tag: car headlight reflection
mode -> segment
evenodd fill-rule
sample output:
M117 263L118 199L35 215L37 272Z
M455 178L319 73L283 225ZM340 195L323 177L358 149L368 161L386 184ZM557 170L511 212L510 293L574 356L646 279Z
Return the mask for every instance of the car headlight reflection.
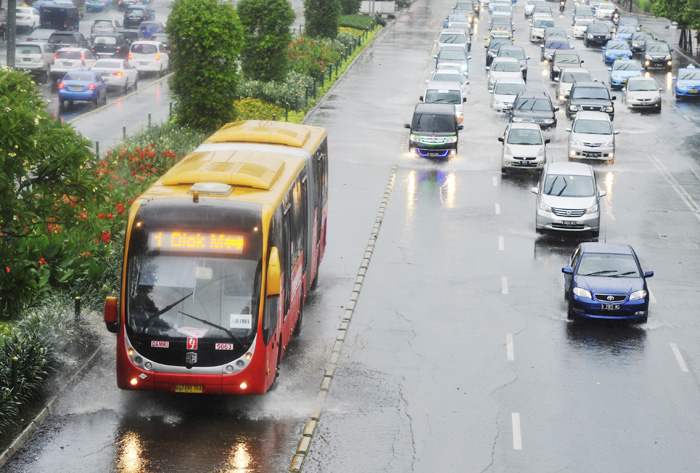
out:
M646 298L647 294L647 290L640 290L634 292L629 296L629 300L638 300Z
M592 295L591 295L590 291L587 290L579 287L574 287L573 292L576 296L586 298L592 299Z

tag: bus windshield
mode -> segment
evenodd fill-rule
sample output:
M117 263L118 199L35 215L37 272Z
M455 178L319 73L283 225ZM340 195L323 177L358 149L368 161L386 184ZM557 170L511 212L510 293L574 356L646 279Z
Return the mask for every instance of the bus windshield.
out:
M228 258L211 255L204 256L185 254L156 254L136 255L130 259L128 281L128 327L132 333L174 339L193 337L201 339L225 339L248 345L253 341L256 331L260 285L261 261Z

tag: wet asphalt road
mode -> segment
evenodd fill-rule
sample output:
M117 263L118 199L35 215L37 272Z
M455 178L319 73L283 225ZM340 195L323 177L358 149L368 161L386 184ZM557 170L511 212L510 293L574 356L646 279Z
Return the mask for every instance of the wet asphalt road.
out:
M388 183L395 176L377 240L320 421L303 466L304 472L467 472L696 471L700 456L697 452L700 350L698 346L698 231L700 224L699 103L675 103L667 74L651 74L666 87L661 115L632 113L616 100L617 157L614 165L594 164L600 185L609 191L602 204L601 240L633 244L645 269L654 270L649 323L641 326L571 323L566 319L561 268L582 236L535 235L533 176L501 176L499 141L507 120L490 112L485 80L483 38L488 15L483 12L472 49L471 82L458 157L442 164L408 157L405 128L431 66L430 51L452 0L418 0L377 38L307 122L328 128L331 163L328 245L317 288L307 303L303 331L283 362L279 387L265 396L246 398L195 397L117 391L114 380L114 338L100 326L98 314L92 320L105 347L100 362L60 402L45 426L5 467L5 471L190 471L287 472L311 411ZM531 55L528 90L554 92L536 46L529 44L520 2L516 6L516 41ZM566 160L566 118L562 112L547 153L555 161ZM595 78L608 81L600 53L572 40ZM570 29L570 5L556 24ZM140 107L149 107L155 93L143 91Z

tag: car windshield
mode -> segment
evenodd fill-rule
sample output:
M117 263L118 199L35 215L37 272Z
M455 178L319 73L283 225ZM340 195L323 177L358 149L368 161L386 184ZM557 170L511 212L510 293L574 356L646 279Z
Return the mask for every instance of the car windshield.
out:
M621 27L618 27L617 32L617 34L622 34L620 33L628 34L632 34L637 31L636 30L634 27L630 26L625 26Z
M566 50L571 49L569 43L565 41L553 40L555 41L548 41L545 47L545 49L551 49L558 50L562 49Z
M544 28L554 26L554 24L553 20L535 20L533 23L533 27L536 28Z
M412 129L413 131L422 132L430 132L453 133L456 131L454 116L446 115L439 115L427 113L417 115L414 119Z
M65 74L62 81L86 81L90 82L93 81L93 77L92 73L88 72L73 71Z
M700 80L700 70L686 69L684 69L679 71L678 80Z
M100 68L111 69L121 69L122 67L122 62L120 61L106 60L99 60L94 64L93 68L96 69Z
M563 54L558 54L554 56L554 61L555 63L566 64L579 64L580 59L579 59L578 55L572 55L568 54L562 55Z
M502 83L497 83L494 89L494 94L501 95L516 95L520 93L525 91L526 86L522 84Z
M606 45L606 49L609 50L625 50L629 49L629 44L625 41L616 41L614 42L610 42Z
M427 89L425 96L425 103L440 103L457 104L461 103L461 95L459 90L430 89Z
M116 44L116 37L110 36L96 36L94 40L94 44L105 44L112 45Z
M639 269L632 255L618 254L584 253L582 256L578 266L577 274L581 276L620 277L636 278L640 276Z
M514 108L525 111L551 111L552 109L551 103L547 99L528 98L526 99L522 99L516 104Z
M463 77L461 74L457 73L438 72L433 75L432 80L442 82L458 82L461 84L463 81Z
M539 130L529 129L519 129L511 129L507 139L507 144L518 145L540 145L543 143L541 133Z
M131 48L131 53L142 54L154 54L158 52L157 46L152 44L133 44Z
M589 25L588 24L587 31L589 34L607 34L609 31L607 27L608 26L593 23Z
M465 35L457 33L442 33L439 38L439 43L458 44L462 44L466 43L466 39Z
M581 87L577 88L575 87L572 93L572 98L577 99L600 99L609 100L609 94L607 88L599 87Z
M514 49L506 48L501 48L499 51L499 56L506 57L512 57L518 59L526 59L526 57L523 50L518 48Z
M511 45L513 44L511 39L499 38L497 38L499 39L493 38L489 44L489 49L494 51L498 51L502 45Z
M451 50L441 50L438 55L438 58L442 60L457 60L466 61L466 52L462 50L455 50L449 49Z
M628 82L628 91L657 91L658 87L656 83L652 78L648 80L632 80Z
M572 83L576 81L580 81L583 82L587 81L591 81L591 77L590 74L582 72L567 72L562 74L560 80L561 82Z
M576 119L574 123L572 132L584 134L590 134L609 135L613 132L611 123L607 120Z
M579 175L570 175L548 174L545 179L543 191L545 195L568 197L589 197L595 195L594 183L592 177Z
M585 27L593 22L592 21L591 19L580 19L576 21L575 26L580 28L581 27Z
M129 261L128 315L127 326L133 333L181 339L194 336L206 339L235 337L240 340L250 339L255 334L259 288L260 263L253 260L209 257L155 255L147 254L132 257Z
M650 44L646 46L646 51L649 52L662 52L668 54L670 54L670 50L667 44Z
M69 59L78 60L82 59L82 53L79 51L72 50L70 51L59 51L55 54L56 59Z
M613 70L616 71L622 70L629 71L641 71L641 64L636 61L621 61L617 60L613 65Z
M516 61L494 61L490 69L495 72L520 72L520 64Z

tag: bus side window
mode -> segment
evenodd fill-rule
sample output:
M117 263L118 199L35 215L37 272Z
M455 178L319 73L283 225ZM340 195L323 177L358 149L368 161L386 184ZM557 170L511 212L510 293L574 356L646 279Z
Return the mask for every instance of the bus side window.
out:
M272 339L277 325L278 312L279 296L266 298L265 303L265 307L263 317L263 340L265 345L268 345L270 340Z

